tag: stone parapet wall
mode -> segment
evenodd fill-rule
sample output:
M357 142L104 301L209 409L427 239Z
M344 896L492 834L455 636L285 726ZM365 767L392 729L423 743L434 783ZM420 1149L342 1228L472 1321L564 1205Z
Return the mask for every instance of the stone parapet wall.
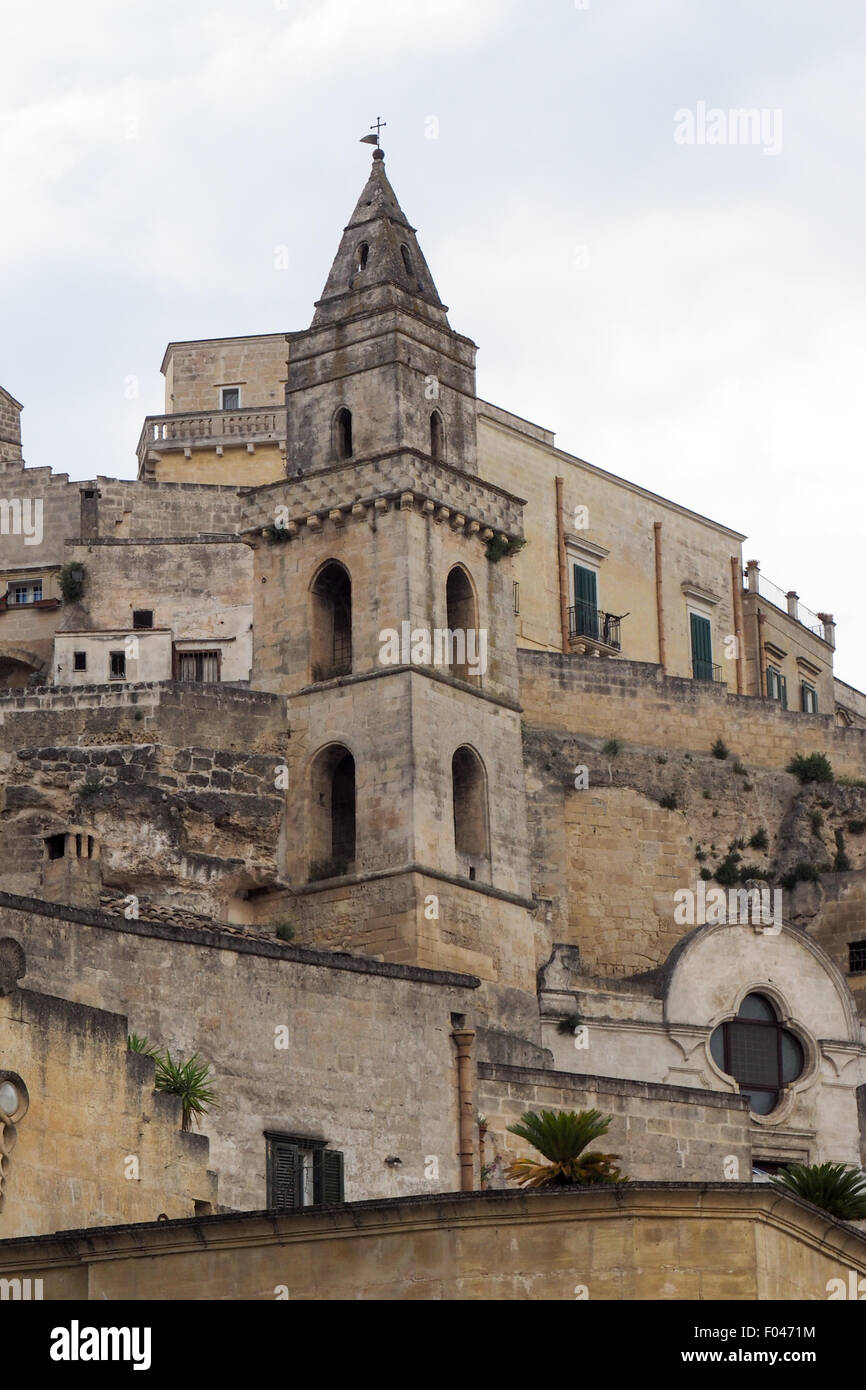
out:
M646 745L664 752L673 749L709 752L719 736L745 764L782 770L797 753L825 753L837 774L866 777L866 730L837 728L831 715L810 715L783 710L777 702L730 695L723 685L663 675L659 667L644 663L519 651L521 697L527 721L572 732Z
M741 1178L751 1173L751 1146L748 1104L744 1097L677 1086L509 1066L480 1062L478 1069L478 1108L489 1124L485 1147L485 1162L494 1167L490 1183L504 1184L503 1171L514 1158L530 1156L533 1151L519 1138L506 1132L526 1111L598 1109L613 1118L609 1133L592 1148L619 1154L622 1173L633 1180L692 1181L722 1181L725 1176L724 1163L734 1157Z

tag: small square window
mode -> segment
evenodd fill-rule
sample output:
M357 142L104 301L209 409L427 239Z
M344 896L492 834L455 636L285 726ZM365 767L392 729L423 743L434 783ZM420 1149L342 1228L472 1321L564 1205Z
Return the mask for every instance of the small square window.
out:
M87 653L83 651L76 651L73 655L73 669L76 671L87 671Z
M126 656L124 651L112 651L110 654L110 671L111 679L126 679Z
M133 610L133 629L140 630L152 629L154 624L154 615L152 610Z
M850 973L866 973L866 940L857 942L849 943L849 969Z
M311 1140L287 1135L267 1134L267 1201L269 1210L285 1211L306 1207L341 1204L344 1200L344 1163L343 1154L326 1148L324 1141Z
M240 409L240 392L239 388L222 388L222 404L221 408L225 411L234 411Z

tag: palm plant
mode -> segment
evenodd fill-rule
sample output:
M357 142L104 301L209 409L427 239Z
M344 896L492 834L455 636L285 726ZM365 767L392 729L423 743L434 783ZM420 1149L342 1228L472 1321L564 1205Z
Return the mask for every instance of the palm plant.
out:
M554 1185L612 1185L627 1182L614 1162L620 1155L595 1151L585 1152L588 1146L607 1132L612 1118L593 1109L580 1112L527 1112L522 1115L520 1123L509 1127L509 1131L531 1144L548 1162L541 1163L531 1158L516 1159L505 1172L507 1178L528 1189Z
M208 1085L209 1063L201 1062L196 1053L185 1062L174 1062L166 1049L165 1055L157 1058L155 1089L180 1097L182 1104L182 1130L190 1131L193 1119L207 1114L210 1108L217 1108L214 1090Z
M830 1162L818 1165L791 1164L771 1180L774 1186L798 1196L831 1215L840 1219L851 1221L866 1219L866 1175L858 1169Z
M187 1131L191 1129L193 1119L208 1113L209 1109L218 1108L214 1090L208 1084L209 1064L201 1062L196 1053L185 1062L174 1062L166 1048L164 1056L159 1048L149 1043L148 1039L133 1033L127 1036L127 1050L151 1058L155 1064L154 1089L178 1096L182 1102L182 1130Z

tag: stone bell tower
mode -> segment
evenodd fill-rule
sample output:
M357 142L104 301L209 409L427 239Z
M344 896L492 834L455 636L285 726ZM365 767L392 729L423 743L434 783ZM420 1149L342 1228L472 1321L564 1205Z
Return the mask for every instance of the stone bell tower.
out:
M288 480L248 495L251 530L257 528L254 682L289 696L289 781L284 874L292 889L286 900L267 904L268 920L293 919L300 943L381 955L390 961L472 972L494 983L533 992L535 969L511 566L503 547L522 538L522 501L477 477L475 345L453 331L413 229L398 204L377 148L369 178L343 237L309 331L291 335L287 394Z
M451 457L466 472L477 473L475 398L475 344L452 330L414 230L402 211L387 176L382 150L376 149L369 178L344 234L309 331L291 337L287 393L288 419L287 468L289 476L325 469L348 456L365 457L404 448ZM437 439L430 437L433 414L438 413ZM351 415L351 439L348 434L343 410Z

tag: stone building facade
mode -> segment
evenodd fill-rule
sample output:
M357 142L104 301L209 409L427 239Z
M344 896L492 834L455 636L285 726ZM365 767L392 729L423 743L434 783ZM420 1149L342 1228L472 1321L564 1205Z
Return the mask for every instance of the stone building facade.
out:
M169 345L165 359L166 415L144 421L137 480L71 481L21 461L18 402L0 392L0 580L0 929L27 959L23 989L107 1014L173 1052L210 1061L220 1104L203 1121L222 1211L424 1196L502 1185L504 1163L520 1149L507 1127L527 1108L599 1108L612 1116L611 1142L633 1180L705 1184L746 1179L790 1160L865 1162L866 1145L866 697L834 677L835 622L765 582L738 532L560 451L551 432L476 398L474 343L455 331L378 152L307 331ZM145 1218L133 1206L69 1204L62 1183L38 1211L13 1177L7 1191L8 1235ZM35 1096L42 1063L24 1048L9 1018L8 1065ZM824 754L830 781L802 785L787 768L796 754ZM765 888L770 916L737 893ZM741 1060L747 1043L761 1058L756 1075ZM123 1117L105 1110L105 1128L125 1134Z

